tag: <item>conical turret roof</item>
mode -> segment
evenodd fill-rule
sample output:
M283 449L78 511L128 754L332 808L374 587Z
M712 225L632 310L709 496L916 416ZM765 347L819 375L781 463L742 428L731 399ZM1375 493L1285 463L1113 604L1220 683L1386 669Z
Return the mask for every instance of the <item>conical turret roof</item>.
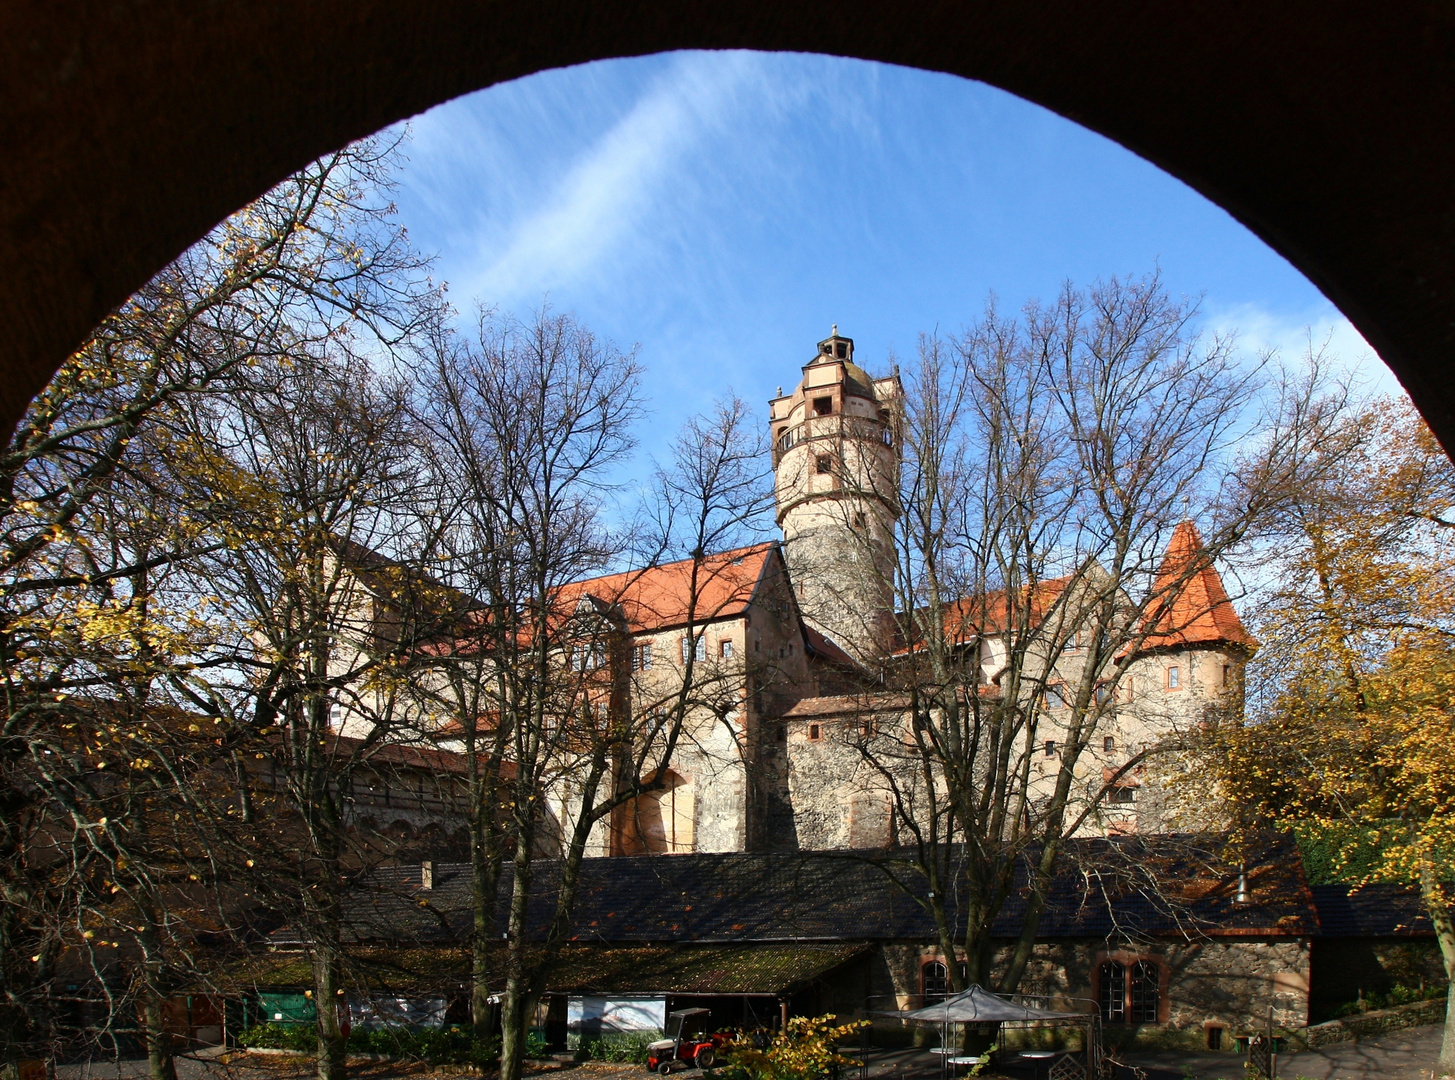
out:
M1213 645L1234 645L1252 652L1259 644L1245 628L1232 605L1220 576L1208 555L1196 526L1190 521L1183 521L1176 527L1167 548L1153 588L1154 599L1147 616L1148 632L1143 649Z

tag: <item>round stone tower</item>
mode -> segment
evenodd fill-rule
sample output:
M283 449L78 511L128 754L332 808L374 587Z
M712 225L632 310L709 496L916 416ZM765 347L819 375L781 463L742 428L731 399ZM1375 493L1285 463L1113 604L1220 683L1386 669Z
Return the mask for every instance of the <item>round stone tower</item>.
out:
M804 368L798 388L769 402L778 522L784 536L784 551L804 620L864 664L871 664L891 649L893 633L894 526L899 514L896 488L900 458L894 423L901 388L897 376L874 380L853 361L854 341L838 334L836 325L830 337L818 344L818 353Z

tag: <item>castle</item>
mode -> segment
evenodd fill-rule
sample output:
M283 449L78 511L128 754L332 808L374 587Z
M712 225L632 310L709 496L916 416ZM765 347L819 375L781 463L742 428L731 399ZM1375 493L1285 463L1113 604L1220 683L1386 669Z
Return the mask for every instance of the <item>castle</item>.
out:
M627 640L628 696L637 710L670 695L690 657L702 687L668 771L654 778L657 789L641 796L593 834L592 855L881 848L897 843L892 769L914 770L913 755L904 753L912 718L895 673L915 651L896 615L894 530L901 511L894 491L901 463L895 421L901 389L898 375L874 379L854 362L854 343L835 329L805 366L795 389L768 402L780 541L688 561L577 582L567 599L595 611L611 611ZM1144 616L1146 630L1116 683L1094 688L1101 715L1077 760L1074 803L1100 791L1103 799L1079 830L1086 836L1166 829L1166 794L1144 765L1126 769L1130 758L1205 720L1211 710L1240 709L1243 667L1257 644L1241 624L1191 522L1182 522L1170 535L1153 588L1171 597ZM1037 687L1035 745L1024 747L1030 797L1047 796L1059 775L1065 739L1061 729L1084 663L1086 629L1052 634L1049 621L1070 627L1080 586L1069 579L1040 582L1030 606L1048 621L1042 677ZM983 692L997 692L1006 660L1004 598L959 599L944 615ZM568 793L553 810L561 822L573 815Z

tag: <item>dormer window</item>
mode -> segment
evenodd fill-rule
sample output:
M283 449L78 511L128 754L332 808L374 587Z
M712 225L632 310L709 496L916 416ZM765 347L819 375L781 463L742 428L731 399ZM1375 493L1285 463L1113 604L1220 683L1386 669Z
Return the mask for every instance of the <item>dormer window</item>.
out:
M831 414L833 401L831 396L815 397L812 403L814 414L818 416L826 416Z

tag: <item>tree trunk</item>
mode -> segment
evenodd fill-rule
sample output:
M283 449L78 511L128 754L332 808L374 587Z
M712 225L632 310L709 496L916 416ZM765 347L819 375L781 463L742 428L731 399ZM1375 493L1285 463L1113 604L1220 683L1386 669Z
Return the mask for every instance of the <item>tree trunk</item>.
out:
M520 1080L525 1054L530 1002L524 982L519 976L508 979L502 1010L502 1020L500 1066L499 1080Z
M316 1072L317 1080L346 1080L345 1041L338 1009L342 979L339 958L333 948L316 946L312 958L318 1046Z
M493 1034L494 1005L491 998L492 953L497 949L496 909L499 866L483 852L477 835L472 855L473 873L474 934L472 948L471 1018L475 1038L483 1042Z
M1447 977L1447 1011L1437 1072L1441 1075L1455 1075L1455 924L1452 920L1447 899L1440 883L1436 880L1433 868L1427 865L1421 871L1421 895L1439 943Z
M149 987L145 992L143 1010L150 1080L177 1080L170 1036L166 1029L164 999Z

